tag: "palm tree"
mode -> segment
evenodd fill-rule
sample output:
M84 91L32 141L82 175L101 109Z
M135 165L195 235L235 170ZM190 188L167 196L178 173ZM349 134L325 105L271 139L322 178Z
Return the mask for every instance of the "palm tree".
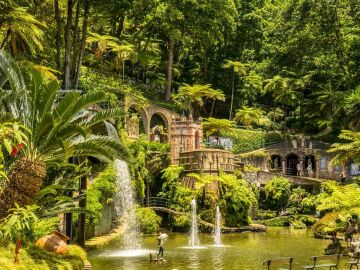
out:
M273 96L275 100L283 104L291 105L295 105L298 104L300 97L300 93L294 90L293 83L290 79L281 77L282 76L276 75L271 79L266 81L267 83L264 88L264 91L267 92L272 93Z
M3 32L3 39L0 44L0 50L8 46L12 55L15 55L19 49L25 50L27 49L33 56L36 52L36 50L42 50L43 46L42 44L44 36L43 30L44 24L38 21L34 16L27 12L27 8L18 6L10 0L7 0L0 3L0 10L3 10L0 14L0 32Z
M232 71L232 85L231 100L230 107L229 120L233 119L232 118L233 103L235 87L235 74L239 76L239 77L244 76L245 76L247 72L246 67L245 65L238 61L226 60L225 59L225 63L223 66L224 68L231 69Z
M130 44L124 43L126 44L121 44L118 38L106 35L102 35L95 33L89 33L86 42L91 43L97 43L96 56L99 59L103 53L107 51L113 51L116 55L116 63L117 69L122 70L122 78L124 81L125 73L124 75L125 69L125 60L129 59L134 53L134 46ZM118 63L122 63L122 68L120 68Z
M243 106L242 109L237 110L235 116L234 120L241 123L245 126L248 127L252 127L253 125L262 126L268 126L270 125L270 121L268 117L264 115L266 114L265 113L262 109L253 107Z
M178 93L173 95L173 99L177 103L190 111L194 109L195 118L199 116L199 109L204 107L206 101L210 99L212 102L212 107L210 115L210 118L212 114L214 109L214 105L217 100L225 101L225 96L223 92L219 89L213 89L210 84L203 85L195 84L196 85L183 84L179 89Z
M71 159L88 156L92 156L104 161L111 161L117 156L126 156L127 150L122 144L108 136L102 135L96 135L95 131L103 121L117 117L121 114L118 109L100 110L89 110L90 107L94 108L99 103L106 100L106 93L94 92L81 95L81 92L66 92L59 102L59 93L60 83L55 80L46 82L39 72L30 72L25 85L23 75L12 59L0 52L0 69L5 74L0 81L7 81L12 91L1 102L6 105L7 111L13 118L21 120L26 128L30 130L27 143L22 152L14 161L9 174L10 182L4 195L0 200L1 216L16 201L21 205L30 203L39 191L45 177L47 168L67 163Z
M219 135L224 131L228 131L233 129L236 128L236 123L233 121L225 119L209 118L205 118L203 124L203 128L204 132L207 137L213 134L217 134Z

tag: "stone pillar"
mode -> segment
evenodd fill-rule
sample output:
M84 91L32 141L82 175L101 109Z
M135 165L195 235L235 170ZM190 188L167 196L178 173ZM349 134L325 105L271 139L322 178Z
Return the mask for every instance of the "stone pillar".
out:
M282 172L285 176L286 174L286 160L284 159L281 160L282 168Z
M300 176L304 176L303 175L304 167L303 169L304 165L304 160L302 159L300 159L300 169L301 167L300 172Z
M318 178L319 178L320 166L320 160L319 159L315 159L316 167L315 177Z

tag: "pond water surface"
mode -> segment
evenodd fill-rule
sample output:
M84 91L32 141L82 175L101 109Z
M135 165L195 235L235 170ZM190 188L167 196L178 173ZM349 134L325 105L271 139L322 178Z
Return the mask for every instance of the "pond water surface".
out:
M142 243L143 251L124 251L121 240L112 242L112 243L100 249L90 252L89 259L92 264L93 270L123 270L158 269L167 270L194 269L198 270L207 269L232 270L232 269L247 270L264 269L261 262L266 259L286 256L290 256L294 257L295 269L302 269L301 266L310 263L309 259L311 256L323 254L325 247L330 243L329 240L320 240L313 237L311 230L292 230L288 228L268 228L267 232L263 233L252 233L230 234L222 235L222 240L223 246L218 247L213 246L213 240L212 235L206 234L200 235L201 248L195 249L191 249L187 248L188 240L188 235L176 233L169 233L169 238L165 243L164 259L168 261L164 263L149 263L149 252L157 253L157 245L156 236L146 236L141 239ZM339 269L343 270L348 269L347 264L347 258L343 258Z

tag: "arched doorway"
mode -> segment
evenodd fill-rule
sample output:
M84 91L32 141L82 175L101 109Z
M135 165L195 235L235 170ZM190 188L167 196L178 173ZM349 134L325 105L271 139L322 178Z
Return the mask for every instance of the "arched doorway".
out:
M299 162L299 157L295 154L292 153L287 156L286 163L286 174L289 175L297 175L297 165Z
M127 112L127 114L125 120L125 125L128 136L132 139L138 139L140 134L146 134L146 133L143 116L144 112L134 107L130 107Z
M276 154L271 156L271 169L275 171L281 171L282 167L281 156Z
M306 155L304 161L304 167L303 169L305 173L308 177L314 177L314 173L316 170L316 164L315 157L312 155Z
M156 113L151 116L150 123L150 140L153 141L157 141L163 143L167 143L168 141L168 124L166 119L163 115L159 113Z

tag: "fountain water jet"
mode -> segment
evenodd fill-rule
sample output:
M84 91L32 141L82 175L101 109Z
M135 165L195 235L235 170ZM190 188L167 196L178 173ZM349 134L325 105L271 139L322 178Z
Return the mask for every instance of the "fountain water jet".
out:
M189 242L189 246L191 247L195 247L199 246L200 243L198 233L198 227L196 213L196 201L194 198L191 203L191 225Z
M215 224L214 235L214 243L216 246L220 246L221 244L221 215L220 210L218 206L216 206Z
M128 165L126 162L119 160L115 160L114 166L116 173L116 183L118 191L114 199L116 213L119 219L120 216L124 227L124 245L126 249L131 250L141 249L140 236L140 232L139 225L136 218L136 212L133 188L132 188L130 175Z

